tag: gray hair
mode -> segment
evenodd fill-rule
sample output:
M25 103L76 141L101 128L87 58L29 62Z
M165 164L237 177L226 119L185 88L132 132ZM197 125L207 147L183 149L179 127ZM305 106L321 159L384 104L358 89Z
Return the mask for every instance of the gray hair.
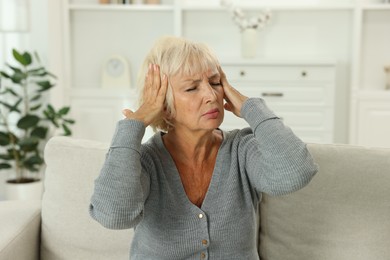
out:
M166 114L154 121L151 125L155 131L160 130L166 132L174 126L170 119L174 117L176 113L173 96L172 87L169 81L170 77L178 75L189 76L205 72L210 69L217 68L220 64L214 53L206 44L194 42L183 38L168 36L164 36L157 40L145 59L138 76L139 104L142 104L144 99L144 86L145 80L148 70L149 64L157 64L160 68L161 78L164 73L168 78L168 87L165 100Z

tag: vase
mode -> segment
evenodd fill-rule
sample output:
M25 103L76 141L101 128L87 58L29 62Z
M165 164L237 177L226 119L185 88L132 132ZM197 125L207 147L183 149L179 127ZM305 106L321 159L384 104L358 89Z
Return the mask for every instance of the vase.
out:
M254 58L256 55L257 46L258 38L258 33L257 29L253 28L245 28L241 33L241 54L243 58Z
M5 189L5 199L8 200L40 200L42 199L43 191L43 181L41 180L37 180L32 182L26 183L15 183L8 181L6 182Z
M389 66L385 66L385 73L386 81L385 88L386 90L390 90L390 64Z

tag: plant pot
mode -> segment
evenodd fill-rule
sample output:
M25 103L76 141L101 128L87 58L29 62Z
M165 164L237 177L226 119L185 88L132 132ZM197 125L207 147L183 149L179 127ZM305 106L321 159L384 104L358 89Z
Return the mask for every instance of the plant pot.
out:
M258 33L257 29L253 28L245 28L241 33L241 54L243 58L253 58L257 55L256 54L258 39Z
M43 191L43 180L29 179L25 182L19 183L17 183L13 180L9 180L6 182L5 189L5 199L8 200L40 200L42 199Z

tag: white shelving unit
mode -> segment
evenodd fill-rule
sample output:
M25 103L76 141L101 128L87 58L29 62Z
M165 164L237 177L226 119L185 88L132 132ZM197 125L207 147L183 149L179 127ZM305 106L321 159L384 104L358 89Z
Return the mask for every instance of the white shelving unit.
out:
M390 91L385 90L386 81L385 77L384 66L390 65L390 52L387 50L390 45L390 4L380 3L364 3L356 5L354 12L354 54L352 58L351 83L350 134L349 143L369 146L390 147L390 139L387 133L390 133Z
M110 135L105 133L113 130L115 124L95 136L87 130L84 117L105 100L106 107L96 110L88 121L93 130L100 124L109 125L121 117L119 108L124 105L133 106L137 95L134 88L138 69L144 57L155 39L162 35L168 34L182 36L209 44L216 52L222 62L236 65L272 63L282 65L302 64L309 59L313 65L334 63L337 72L334 84L333 117L332 142L339 142L370 145L370 140L363 141L362 136L369 136L367 127L361 129L362 123L369 113L361 113L363 102L375 102L380 99L385 101L388 93L383 89L382 82L384 76L380 67L390 62L390 53L374 53L387 49L390 43L390 5L373 0L352 0L346 1L304 0L291 2L286 0L268 1L243 0L235 2L250 16L263 9L270 9L273 13L273 18L268 26L259 33L258 57L252 60L245 60L240 57L240 34L229 13L214 0L206 1L162 0L161 5L100 5L97 0L67 0L63 1L49 1L52 21L50 51L54 72L60 77L60 89L53 96L54 101L60 104L66 103L71 104L79 126L76 136L103 139L109 141ZM110 55L115 53L122 55L130 61L132 86L126 89L111 92L100 88L100 72L103 61ZM99 113L105 114L110 120L99 122ZM116 103L108 109L107 102ZM116 115L110 117L106 111L110 111ZM57 54L59 45L61 52Z

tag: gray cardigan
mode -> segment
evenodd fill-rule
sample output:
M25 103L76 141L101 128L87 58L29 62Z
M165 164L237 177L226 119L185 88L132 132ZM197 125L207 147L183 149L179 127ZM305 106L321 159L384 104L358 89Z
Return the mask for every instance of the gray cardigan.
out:
M262 99L249 98L244 104L241 113L244 119L250 124L250 128L246 128L223 133L223 141L219 149L213 174L204 202L200 208L191 203L185 192L178 172L173 160L163 144L161 132L156 134L146 143L141 144L145 129L142 122L134 120L121 120L118 124L100 176L96 180L90 207L90 216L106 227L112 229L125 229L135 227L135 232L129 257L133 260L173 260L177 259L246 260L258 260L257 244L258 240L258 206L262 192L274 195L283 195L297 190L305 186L317 171L317 167L303 142L268 109Z

